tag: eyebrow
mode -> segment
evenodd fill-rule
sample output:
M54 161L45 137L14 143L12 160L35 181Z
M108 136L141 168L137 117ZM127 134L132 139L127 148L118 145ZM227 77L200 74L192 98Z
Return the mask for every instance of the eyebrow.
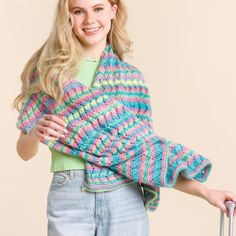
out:
M96 5L92 6L92 8L99 7L97 6L101 6L105 7L105 5L103 4L94 4ZM76 9L80 9L84 10L84 8L76 6L70 9L72 10Z

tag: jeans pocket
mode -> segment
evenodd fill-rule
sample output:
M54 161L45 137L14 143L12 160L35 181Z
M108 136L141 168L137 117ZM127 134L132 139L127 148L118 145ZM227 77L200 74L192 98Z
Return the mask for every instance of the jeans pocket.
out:
M64 173L54 173L53 180L53 182L60 185L64 185L67 179L67 175Z
M55 172L53 175L53 177L51 183L50 190L55 190L62 187L67 183L68 179L68 175L64 174L66 173L60 172Z

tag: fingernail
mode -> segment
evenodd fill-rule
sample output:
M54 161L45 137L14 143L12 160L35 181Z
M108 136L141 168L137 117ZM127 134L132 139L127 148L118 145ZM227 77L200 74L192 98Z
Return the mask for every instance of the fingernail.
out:
M64 132L67 133L68 133L68 130L64 129Z

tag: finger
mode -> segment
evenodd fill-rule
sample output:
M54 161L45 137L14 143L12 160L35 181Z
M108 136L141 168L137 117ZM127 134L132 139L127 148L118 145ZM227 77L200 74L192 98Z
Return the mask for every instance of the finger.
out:
M228 200L232 201L236 203L236 196L231 192L227 191L226 194L227 198L226 196L227 200ZM234 212L233 215L236 216L236 208L234 208Z
M64 126L59 125L53 121L43 120L41 120L40 122L40 126L41 125L45 127L48 127L55 130L63 132L68 133L67 129L65 128L64 127Z
M43 118L49 121L52 121L58 124L59 125L63 126L61 127L66 127L67 125L65 121L63 121L65 120L55 115L50 114L46 114L42 117L45 117Z
M233 194L231 192L227 191L226 190L225 195L226 200L232 200L233 196Z
M226 196L225 194L226 202L228 200L232 201L236 203L236 196L232 193L228 191L226 191Z
M231 201L236 202L235 199L236 201L236 197L232 192L226 191L225 192L225 201L229 201L227 200ZM229 217L229 210L226 206L227 212L227 217ZM233 215L235 216L236 212L235 213L235 208L234 211Z
M46 135L45 134L38 131L37 132L37 136L39 137L40 141L51 140L51 141L55 141L59 139L59 137L50 136Z
M46 141L54 141L58 140L58 138L47 136L43 135L43 136L40 140L41 142Z
M236 195L232 193L232 195L231 200L235 202L236 204Z
M57 138L61 138L59 137L64 138L65 136L65 135L52 129L47 127L41 126L40 128L40 132L45 135L48 136L56 137Z

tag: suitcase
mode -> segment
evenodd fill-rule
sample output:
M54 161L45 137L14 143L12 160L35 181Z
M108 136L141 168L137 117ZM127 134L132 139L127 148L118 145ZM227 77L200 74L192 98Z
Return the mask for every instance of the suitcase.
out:
M233 221L234 215L233 217L235 207L236 205L236 203L232 201L226 201L225 204L226 208L227 207L229 215L229 231L228 236L233 236ZM225 212L221 211L220 220L220 236L223 236L224 234L224 213Z

